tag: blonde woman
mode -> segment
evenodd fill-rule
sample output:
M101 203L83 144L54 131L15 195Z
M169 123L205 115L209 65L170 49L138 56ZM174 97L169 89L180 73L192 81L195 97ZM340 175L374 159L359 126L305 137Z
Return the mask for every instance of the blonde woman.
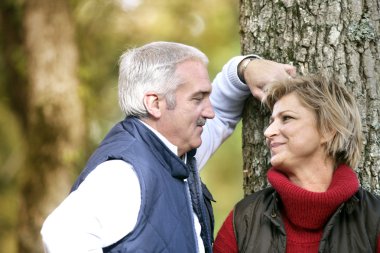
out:
M357 177L353 169L357 166L362 150L362 132L359 112L355 100L342 84L318 75L277 82L268 88L265 102L272 111L269 125L264 134L271 153L271 166L266 177L273 186L246 197L237 204L225 221L217 236L214 246L214 252L279 252L296 253L339 252L343 253L354 252L380 252L380 198L361 188Z

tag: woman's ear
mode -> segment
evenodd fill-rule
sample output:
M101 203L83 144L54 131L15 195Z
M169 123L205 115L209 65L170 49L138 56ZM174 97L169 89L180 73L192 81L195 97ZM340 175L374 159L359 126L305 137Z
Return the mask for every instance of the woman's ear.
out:
M337 131L335 130L328 130L330 131L321 134L321 144L325 144L331 141L335 136Z
M160 118L161 116L161 109L159 96L155 93L151 92L147 92L144 96L143 101L144 105L147 110L148 113L154 118Z

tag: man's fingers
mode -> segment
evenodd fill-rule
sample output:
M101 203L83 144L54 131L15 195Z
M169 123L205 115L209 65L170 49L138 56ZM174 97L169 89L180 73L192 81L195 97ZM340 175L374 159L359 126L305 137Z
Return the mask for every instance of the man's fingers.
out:
M247 66L245 78L249 87L250 87L252 95L259 100L263 101L265 94L264 90L266 85L276 81L283 80L296 77L296 67L288 64L283 64L267 60L256 60Z
M286 64L285 69L285 70L289 76L290 76L294 78L296 77L297 73L296 67L295 67L291 65Z

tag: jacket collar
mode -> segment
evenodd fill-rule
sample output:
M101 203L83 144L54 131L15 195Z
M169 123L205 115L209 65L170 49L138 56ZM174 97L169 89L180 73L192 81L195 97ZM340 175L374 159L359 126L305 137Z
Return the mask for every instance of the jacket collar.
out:
M153 154L160 162L171 175L175 178L181 179L185 179L189 177L189 170L185 163L165 145L159 137L151 131L151 130L135 117L127 117L122 123L124 128L127 129L127 125L129 124L134 127L131 129L136 132L135 138L139 138L143 141ZM188 152L188 159L195 155L196 150L191 150L193 151Z

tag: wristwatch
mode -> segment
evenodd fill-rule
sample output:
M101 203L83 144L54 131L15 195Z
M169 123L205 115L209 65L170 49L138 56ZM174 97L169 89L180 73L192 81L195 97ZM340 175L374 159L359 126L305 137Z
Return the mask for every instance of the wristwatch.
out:
M249 55L243 59L238 65L238 69L237 73L239 78L242 82L246 84L245 78L244 77L244 73L249 63L253 60L258 59L263 59L260 56L256 55Z

